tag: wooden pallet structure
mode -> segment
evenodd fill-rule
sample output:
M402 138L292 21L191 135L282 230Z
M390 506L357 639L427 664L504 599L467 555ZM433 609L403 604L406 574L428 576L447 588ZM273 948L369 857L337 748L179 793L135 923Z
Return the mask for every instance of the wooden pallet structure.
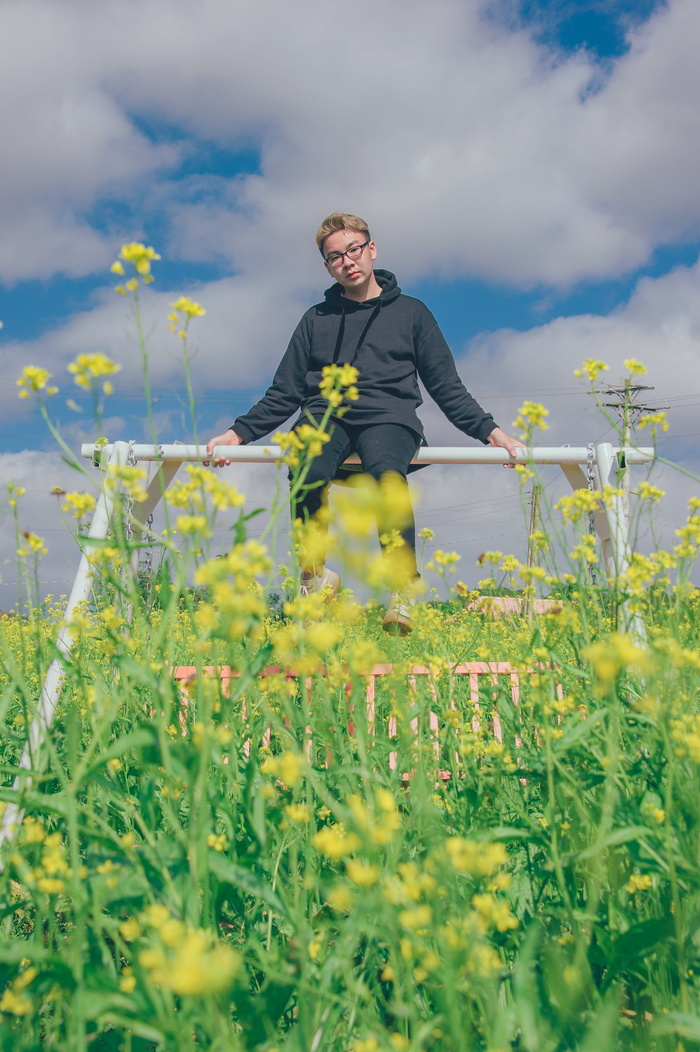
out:
M507 662L468 662L451 667L447 675L455 677L467 677L470 705L473 712L470 729L478 734L482 724L481 712L485 699L494 700L508 695L515 710L520 704L522 670ZM182 685L181 696L183 708L179 717L185 734L189 699L187 688L192 686L200 675L220 681L222 694L228 697L233 683L241 677L241 672L228 666L177 666L172 669L175 682ZM444 710L440 705L433 670L425 666L401 667L413 691L422 679L436 705L428 711L428 729L431 747L439 760L441 750L440 733ZM365 676L365 706L368 734L374 738L378 718L377 705L378 684L395 670L394 664L376 664ZM260 679L281 675L288 680L297 680L310 700L314 676L270 664L259 672ZM495 741L502 744L504 739L502 723L496 710L487 714L487 726ZM396 739L398 732L397 715L389 715L387 723L388 739ZM307 757L311 758L313 745L311 728L306 726L304 736ZM419 734L419 720L417 715L410 719L411 736L417 741ZM261 746L270 746L272 732L269 726L261 736ZM394 770L398 764L397 751L389 753L389 767ZM540 665L524 671L526 675L547 670L547 666ZM554 686L556 695L560 700L563 695L561 683ZM318 666L315 675L325 675L325 666ZM249 755L251 744L248 739L242 746ZM348 734L354 734L354 723L349 719ZM242 698L242 713L246 720L245 698ZM350 682L346 686L346 696L350 699L351 687ZM516 734L514 743L517 749L522 742ZM450 701L450 709L457 710L453 696ZM442 771L443 778L449 777L449 773ZM331 762L327 756L326 766Z

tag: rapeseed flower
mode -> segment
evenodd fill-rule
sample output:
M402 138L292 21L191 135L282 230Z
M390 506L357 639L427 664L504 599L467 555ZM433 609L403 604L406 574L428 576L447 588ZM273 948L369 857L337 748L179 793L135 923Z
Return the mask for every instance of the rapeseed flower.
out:
M601 360L590 358L585 360L580 369L574 370L574 376L578 378L583 376L587 376L590 382L594 383L602 371L609 371L609 366Z
M305 758L300 754L286 749L280 756L268 757L261 766L262 773L279 777L286 787L293 788L301 782L306 765Z
M526 400L518 411L518 415L513 423L513 426L522 430L527 437L531 437L535 431L548 429L548 425L545 418L549 415L549 411L541 404Z
M31 531L26 531L22 534L24 541L17 550L17 555L24 558L34 555L35 557L40 558L47 554L48 550L43 539Z
M649 429L653 437L659 432L667 432L669 427L667 415L664 411L657 411L657 412L645 414L639 418L638 425L639 429Z
M361 844L360 838L355 833L348 833L342 824L338 823L321 828L312 838L312 844L320 854L324 855L332 861L338 861L352 854L360 848Z
M624 889L631 894L641 891L647 890L653 886L653 881L650 875L634 873L630 877Z
M642 481L638 487L638 496L643 499L646 499L654 503L659 501L665 494L666 492L646 481Z
M85 390L91 390L95 385L96 380L106 376L111 376L121 370L122 366L114 362L102 353L79 354L74 361L68 365L68 371L74 375L74 383ZM106 381L103 385L104 394L111 394L113 389L110 382Z
M63 503L62 507L65 512L70 512L75 519L80 520L93 510L96 505L96 500L93 495L83 491L77 492L65 493L63 496Z
M363 860L353 859L348 859L345 864L346 874L349 880L361 888L366 888L373 887L378 882L380 874L379 868L374 864Z
M152 247L147 247L140 243L134 242L122 245L118 258L112 265L110 269L112 273L122 277L126 275L124 263L131 264L135 272L135 276L126 281L123 286L116 286L115 291L121 294L126 294L127 290L133 292L137 292L139 276L147 284L154 280L151 270L151 262L161 258Z
M20 376L16 382L18 387L20 387L19 398L28 398L33 394L37 394L44 392L48 397L58 392L58 388L54 386L47 386L52 374L42 367L30 365L24 367Z
M445 842L445 848L450 862L456 870L467 873L474 877L482 877L491 875L495 870L504 865L507 860L507 853L504 844L475 841L453 836L448 838Z

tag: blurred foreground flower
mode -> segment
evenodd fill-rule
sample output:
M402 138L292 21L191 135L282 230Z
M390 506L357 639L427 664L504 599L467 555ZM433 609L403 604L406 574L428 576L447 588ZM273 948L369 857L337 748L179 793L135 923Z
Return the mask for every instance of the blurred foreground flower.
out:
M176 301L171 301L170 306L174 309L168 316L168 328L182 339L186 339L189 322L192 317L206 315L206 310L201 305L184 296L180 296Z
M19 398L28 398L33 395L45 390L46 395L52 395L58 392L58 387L47 387L48 382L51 378L51 374L45 368L29 365L24 367L20 376L16 382L18 387L20 387Z
M74 361L68 365L68 371L73 374L76 385L86 390L92 389L96 380L106 376L110 376L121 370L122 366L114 362L101 352L91 354L79 354ZM103 390L105 394L112 394L113 387L108 381L103 384Z
M122 246L119 257L111 266L111 272L120 276L125 276L126 272L124 263L133 265L136 275L141 276L146 284L152 282L154 279L151 273L151 261L161 259L152 247L147 247L143 244L134 242ZM138 277L134 276L125 282L125 286L117 286L115 291L123 295L128 291L135 292L138 287Z
M580 369L574 370L574 376L578 378L585 376L593 383L597 378L601 371L609 371L609 365L600 360L589 358L584 361Z

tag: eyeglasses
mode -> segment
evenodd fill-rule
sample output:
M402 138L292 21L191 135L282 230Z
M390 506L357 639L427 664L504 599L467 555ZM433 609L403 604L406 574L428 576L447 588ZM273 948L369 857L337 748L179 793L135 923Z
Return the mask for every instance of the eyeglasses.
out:
M344 257L354 261L359 259L365 247L370 243L370 239L361 244L353 246L343 253L337 252L333 252L325 259L325 263L330 267L335 269L341 265Z

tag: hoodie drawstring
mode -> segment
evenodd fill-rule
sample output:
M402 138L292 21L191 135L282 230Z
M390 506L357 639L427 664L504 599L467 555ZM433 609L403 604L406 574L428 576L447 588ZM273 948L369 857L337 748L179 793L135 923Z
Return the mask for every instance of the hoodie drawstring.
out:
M381 299L379 299L361 333L356 346L354 354L348 364L353 365L357 358L363 343L371 326L381 310L382 303ZM342 312L333 358L333 364L337 363L342 345L345 330L346 310L344 305Z

